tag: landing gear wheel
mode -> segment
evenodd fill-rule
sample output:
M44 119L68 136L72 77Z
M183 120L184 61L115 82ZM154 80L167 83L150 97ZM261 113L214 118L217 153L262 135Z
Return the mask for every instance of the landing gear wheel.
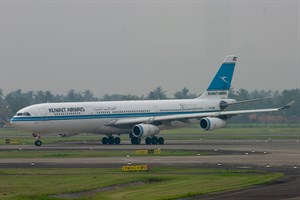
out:
M111 137L108 138L108 144L112 145L113 143L114 145L115 139L115 138L111 136Z
M102 140L102 144L108 144L108 138L107 137L103 137Z
M151 142L152 142L153 145L156 145L158 142L158 138L157 137L153 137Z
M159 137L158 140L158 144L164 144L164 138L163 137Z
M34 144L36 145L34 146L41 146L42 145L42 141L38 140L36 140Z
M114 140L115 145L116 144L120 144L121 140L119 137L115 137Z
M136 137L132 137L131 140L131 144L135 144L136 142Z
M141 144L141 138L138 138L138 140L137 144Z
M134 144L140 144L141 143L141 139L137 137L133 137L132 139L131 137L131 143Z
M145 144L150 145L152 141L151 138L147 137L145 140Z

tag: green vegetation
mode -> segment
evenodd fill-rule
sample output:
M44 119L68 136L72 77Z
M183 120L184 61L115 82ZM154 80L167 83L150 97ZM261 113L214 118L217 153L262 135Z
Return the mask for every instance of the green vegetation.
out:
M261 171L245 170L212 169L168 167L152 167L149 172L122 172L121 167L108 169L104 168L53 168L47 169L33 167L31 168L6 169L0 168L0 199L7 200L57 200L62 198L51 195L56 195L68 193L75 193L86 191L91 191L89 195L77 194L79 200L88 199L142 199L173 199L223 191L239 189L251 186L270 182L283 175L279 173L272 173ZM233 124L226 128L210 132L205 132L200 130L197 125L187 128L164 131L162 133L166 140L197 140L226 139L284 139L300 139L300 126L280 124L275 125L241 124ZM25 149L17 150L19 146L15 144L16 150L6 151L1 151L0 158L67 158L80 157L129 156L140 156L135 154L135 150L117 151L112 150L104 151L90 149L76 150L43 150L43 148L38 148L34 151ZM43 137L43 144L49 144L59 142L63 142L76 141L95 145L100 139L102 135L93 135L81 134L77 136L67 138L53 137ZM19 139L22 144L33 144L34 140L30 133L22 132L12 128L0 128L0 144L4 145L4 139L8 138ZM186 156L200 154L204 156L206 152L163 150L161 156ZM122 140L128 140L127 136L122 136ZM97 193L96 189L101 189L102 187L103 191ZM139 183L135 185L131 185L128 183Z
M144 183L133 186L122 185L122 187L109 189L99 192L92 192L88 195L82 196L78 195L79 199L142 199L149 199L153 200L158 199L173 199L229 190L233 190L270 182L283 175L279 173L269 173L260 171L212 169L185 168L154 167L148 172L121 172L121 165L120 168L109 169L97 168L58 169L54 168L48 169L39 168L39 169L32 168L26 169L0 169L0 198L4 200L40 200L38 199L48 200L61 199L50 195L81 192L129 183Z

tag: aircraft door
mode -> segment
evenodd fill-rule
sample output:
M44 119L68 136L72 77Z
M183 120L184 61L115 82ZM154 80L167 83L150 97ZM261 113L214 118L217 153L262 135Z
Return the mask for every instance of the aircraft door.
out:
M46 121L47 119L47 109L45 108L39 108L38 111L39 109L39 114L41 118L41 121Z
M40 120L39 122L44 126L48 125L47 120L48 115L47 110L46 108L39 108L39 112Z
M36 128L36 131L32 131L35 133L39 133L37 134L44 133L46 132L48 127L50 126L48 126L47 117L47 109L45 108L40 108L36 111L38 112L36 114L37 118L38 119L33 122Z

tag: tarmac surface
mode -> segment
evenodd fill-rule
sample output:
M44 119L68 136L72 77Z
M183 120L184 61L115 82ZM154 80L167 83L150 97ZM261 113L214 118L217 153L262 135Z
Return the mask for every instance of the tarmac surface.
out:
M183 141L173 140L169 140L163 145L132 145L127 141L122 141L122 145L102 145L95 142L73 142L49 144L38 147L31 145L0 145L0 152L1 154L7 151L17 150L20 148L26 150L47 150L99 150L103 151L118 150L161 149L161 151L168 150L190 150L202 152L210 152L214 155L176 156L143 156L109 157L83 158L23 158L18 159L6 158L2 159L0 155L0 168L29 167L43 167L47 168L52 167L71 167L75 168L84 167L110 167L119 166L130 163L135 164L145 164L152 165L193 167L206 168L245 169L256 169L277 172L281 172L285 175L281 179L269 184L261 186L256 186L246 189L235 191L224 192L216 194L197 196L189 199L231 199L235 200L240 199L276 199L293 200L300 199L300 144L299 140L273 140L269 139L267 140L188 140Z

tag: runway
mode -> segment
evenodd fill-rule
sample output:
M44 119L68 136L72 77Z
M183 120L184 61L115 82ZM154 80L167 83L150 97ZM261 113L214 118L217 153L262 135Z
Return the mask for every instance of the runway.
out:
M94 150L92 151L131 150L133 151L141 149L161 149L161 151L168 150L190 150L202 152L213 152L214 156L208 155L182 156L150 156L114 157L79 158L24 158L16 159L9 158L0 160L0 166L5 167L22 166L26 167L29 163L34 162L36 166L51 167L52 165L64 167L89 167L105 165L121 165L129 162L143 164L178 165L203 165L207 164L211 165L218 164L237 165L243 167L251 167L255 166L262 167L266 166L273 167L300 167L300 142L297 140L220 140L176 141L168 141L168 143L163 145L132 145L127 142L121 145L104 145L93 142L86 141L82 142L75 142L48 144L41 147L36 147L32 145L4 145L0 146L2 152L13 150L37 150L41 151L62 150Z
M71 142L63 143L47 144L40 147L36 147L32 145L0 145L1 154L6 152L20 149L29 151L74 150L109 151L135 150L146 149L176 150L180 150L200 152L210 152L214 155L175 156L134 156L112 157L75 158L0 158L0 168L22 168L26 167L43 168L52 168L69 167L73 168L88 167L119 167L125 164L141 164L171 166L209 168L240 169L255 169L279 172L285 173L284 177L274 183L263 186L257 186L239 191L234 191L217 194L194 197L189 199L251 199L282 199L291 200L300 199L300 144L299 140L273 140L269 139L267 140L187 140L168 140L166 144L162 145L132 145L127 141L123 141L121 145L103 145L93 141Z

